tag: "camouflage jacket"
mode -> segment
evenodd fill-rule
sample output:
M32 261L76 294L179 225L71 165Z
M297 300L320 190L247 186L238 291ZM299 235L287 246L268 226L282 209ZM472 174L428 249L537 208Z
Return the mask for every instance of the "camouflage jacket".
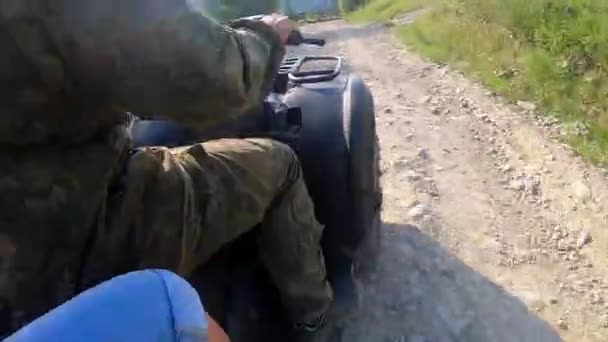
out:
M190 6L186 0L0 0L0 274L0 337L74 295L87 253L87 244L104 215L108 201L109 187L124 163L130 144L124 128L127 111L138 113L163 113L163 118L196 125L206 125L241 114L266 95L284 52L278 36L272 29L259 22L239 21L228 27L220 25Z

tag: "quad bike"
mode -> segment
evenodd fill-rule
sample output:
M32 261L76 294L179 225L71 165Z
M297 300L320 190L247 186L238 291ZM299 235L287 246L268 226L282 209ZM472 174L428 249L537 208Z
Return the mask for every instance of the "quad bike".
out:
M342 74L342 60L338 57L316 56L299 56L292 53L285 58L275 78L273 91L256 109L236 121L226 123L203 132L168 122L136 120L130 126L135 146L180 146L219 138L268 137L287 143L297 153L302 165L304 177L314 204L317 219L326 226L322 242L329 279L337 297L353 290L349 275L373 267L380 243L380 219L381 195L378 164L379 152L376 134L373 97L368 87L359 77ZM233 341L289 341L289 326L284 318L276 289L256 255L255 235L258 231L253 230L218 253L189 280L200 292L206 309L226 330ZM297 43L325 43L321 40L305 40L299 32L294 34ZM333 64L330 68L315 67L318 62Z

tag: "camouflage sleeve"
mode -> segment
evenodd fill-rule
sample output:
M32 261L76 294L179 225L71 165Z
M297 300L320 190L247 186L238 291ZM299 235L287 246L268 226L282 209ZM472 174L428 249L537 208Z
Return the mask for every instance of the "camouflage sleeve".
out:
M243 20L237 21L228 26L221 25L190 6L187 0L62 0L61 14L48 26L55 29L54 36L61 53L80 89L85 89L84 96L103 97L116 109L133 112L145 117L160 118L200 125L209 124L235 117L263 99L271 89L272 80L284 54L284 49L275 31L262 22Z

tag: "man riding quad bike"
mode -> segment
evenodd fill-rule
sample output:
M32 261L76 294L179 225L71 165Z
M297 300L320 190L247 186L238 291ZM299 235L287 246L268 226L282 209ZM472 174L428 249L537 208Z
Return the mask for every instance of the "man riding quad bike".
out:
M342 59L332 56L310 56L299 54L297 47L285 57L274 79L273 89L267 98L245 116L203 129L198 129L170 122L135 119L130 127L135 146L178 146L216 139L262 137L284 142L295 151L301 163L305 182L314 205L316 218L325 227L322 243L328 277L338 301L348 302L357 298L351 276L354 271L372 268L379 247L381 192L379 181L379 153L376 135L373 98L367 86L358 77L341 73ZM234 341L256 341L289 340L289 322L281 313L281 298L259 258L252 258L256 253L256 239L260 226L225 248L207 263L195 279L195 287L201 290L206 308L220 321ZM299 31L292 31L288 45L311 44L324 45L323 39L304 37Z
M116 275L142 268L167 268L185 277L205 294L203 300L214 301L229 297L233 302L206 304L235 338L252 320L260 311L248 311L246 307L283 308L289 332L306 341L327 333L335 305L327 277L337 289L350 278L350 267L366 232L356 227L370 221L368 208L356 199L367 198L374 213L379 203L376 188L358 185L359 173L371 174L371 168L352 167L360 157L352 150L376 149L372 118L349 118L357 102L347 89L364 88L359 80L343 82L343 98L339 107L342 133L318 140L297 139L302 159L316 140L321 170L331 176L306 178L321 182L339 174L348 180L326 187L327 202L310 200L298 158L291 147L262 135L210 141L177 148L157 147L133 149L126 127L127 110L141 117L179 122L204 130L226 120L254 113L269 92L281 67L283 48L277 30L265 22L239 19L226 29L198 13L183 1L93 0L27 1L11 0L0 8L0 43L3 47L0 80L4 86L0 132L3 158L0 162L0 271L0 336L5 336L78 293ZM268 272L273 283L262 287L272 293L240 291L232 287L254 288L237 277L242 266L229 269L213 261L234 250L242 252L249 241L257 241L256 254L246 254L252 266L257 254L266 267L246 269L256 276L245 278L253 285L261 285L263 272ZM280 125L297 126L298 111L278 105L275 112L289 119ZM352 241L324 256L319 243L323 229L320 221L328 228L323 236L324 252L336 240ZM301 105L301 134L307 131L307 106ZM371 142L352 137L361 130L371 131ZM328 150L345 162L328 161ZM224 248L243 239L243 248ZM333 192L343 195L338 208ZM310 94L324 93L310 85Z

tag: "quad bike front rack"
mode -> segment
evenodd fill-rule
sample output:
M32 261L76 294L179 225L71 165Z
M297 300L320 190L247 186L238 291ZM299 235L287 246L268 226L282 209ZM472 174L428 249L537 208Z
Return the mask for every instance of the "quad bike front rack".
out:
M295 70L289 73L288 76L290 81L295 84L312 83L330 81L336 78L340 74L342 67L342 58L335 56L306 56L301 58ZM335 61L337 65L332 69L323 69L307 71L299 71L299 68L305 63L312 61Z
M341 57L335 56L288 56L282 63L275 79L274 92L281 94L285 93L290 83L293 85L325 82L330 81L339 76L342 70L343 61ZM306 71L300 71L301 67L306 63L316 61L335 61L335 67L328 69L318 69Z

